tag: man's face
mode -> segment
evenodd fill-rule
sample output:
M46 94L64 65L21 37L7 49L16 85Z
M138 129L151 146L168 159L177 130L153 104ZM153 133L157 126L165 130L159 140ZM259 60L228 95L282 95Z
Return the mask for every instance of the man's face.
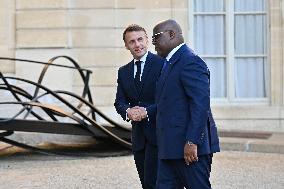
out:
M147 51L148 45L148 39L144 31L133 31L131 32L127 32L125 35L125 47L130 51L134 58L139 60L142 56L144 56Z
M165 58L169 54L170 50L169 44L170 36L169 37L170 30L163 30L158 27L155 27L153 31L152 42L152 43L155 47L155 49L158 55Z

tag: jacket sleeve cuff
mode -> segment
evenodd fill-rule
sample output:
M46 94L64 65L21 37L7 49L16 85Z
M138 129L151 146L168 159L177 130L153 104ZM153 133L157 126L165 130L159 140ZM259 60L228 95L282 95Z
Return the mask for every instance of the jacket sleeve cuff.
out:
M150 106L149 106L145 108L147 113L148 120L150 121L154 121L156 118L156 105L152 105Z

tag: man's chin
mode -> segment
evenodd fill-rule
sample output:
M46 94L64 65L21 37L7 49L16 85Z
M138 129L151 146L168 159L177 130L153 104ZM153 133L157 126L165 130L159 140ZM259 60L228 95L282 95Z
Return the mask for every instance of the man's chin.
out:
M162 57L163 57L163 53L157 49L155 49L157 53L157 55L161 56Z
M135 53L134 57L137 59L138 59L142 58L145 54L147 52L143 53Z
M167 56L164 55L162 55L164 54L157 51L157 55L159 55L161 57L165 58Z

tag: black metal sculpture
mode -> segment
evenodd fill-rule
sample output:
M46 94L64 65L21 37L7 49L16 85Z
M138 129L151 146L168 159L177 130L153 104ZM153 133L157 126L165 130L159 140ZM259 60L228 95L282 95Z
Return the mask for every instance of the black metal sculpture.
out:
M0 141L14 145L23 148L43 153L47 152L42 149L25 144L17 142L6 137L11 135L16 131L50 133L62 134L79 135L94 136L95 138L106 137L115 142L131 150L130 133L130 129L117 123L108 117L94 106L91 93L89 86L89 82L91 70L81 68L75 60L67 56L57 56L52 58L47 62L34 61L30 60L0 57L0 60L4 60L24 62L44 65L37 82L21 78L4 76L0 69L0 90L8 91L12 95L15 100L0 102L1 106L9 105L22 106L15 115L8 117L0 117L0 128L3 132L0 135ZM83 81L84 86L81 96L69 91L59 90L52 90L41 84L47 71L50 66L54 66L71 69L78 71ZM47 96L51 96L60 102L61 106L51 105L44 102L42 98ZM14 85L15 81L31 85L35 87L33 94L21 87ZM53 62L58 59L66 59L74 66L69 66L57 64ZM107 122L107 126L103 126L96 121L96 116L99 116ZM71 103L64 97L66 95L71 98L76 99L79 103L75 105ZM69 118L70 121L61 123L60 118ZM44 117L34 109L38 108L44 112Z

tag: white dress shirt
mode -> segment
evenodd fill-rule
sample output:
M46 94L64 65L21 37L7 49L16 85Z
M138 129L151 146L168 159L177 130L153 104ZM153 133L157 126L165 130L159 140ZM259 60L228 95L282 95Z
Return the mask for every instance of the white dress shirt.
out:
M176 47L175 48L171 50L171 52L167 55L166 60L169 61L170 59L174 54L181 46L185 44L186 43L182 43Z
M141 61L141 67L140 82L141 80L141 79L143 72L147 56L148 56L148 51L139 59L141 60L134 59L134 76L133 74L134 79L137 71L137 65L135 63L137 61ZM127 108L126 113L126 120L129 121L128 115L127 112L130 108ZM147 118L148 116L147 112L146 110ZM149 122L149 117L148 120Z
M135 77L137 70L137 65L135 64L137 61L141 61L141 67L140 82L141 80L141 79L143 72L146 60L148 54L148 50L145 54L146 55L144 55L139 59L141 60L134 59L134 73L133 77L135 78Z

